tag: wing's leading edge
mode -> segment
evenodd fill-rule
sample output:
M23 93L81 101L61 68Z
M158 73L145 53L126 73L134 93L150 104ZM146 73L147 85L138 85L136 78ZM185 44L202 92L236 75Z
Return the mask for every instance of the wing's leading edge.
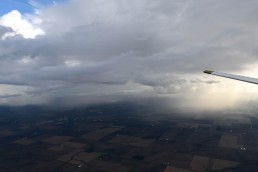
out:
M253 78L244 76L237 75L224 73L223 72L219 72L208 70L204 70L206 71L202 71L207 74L219 76L232 79L238 80L251 83L256 84L258 84L258 80L257 78Z

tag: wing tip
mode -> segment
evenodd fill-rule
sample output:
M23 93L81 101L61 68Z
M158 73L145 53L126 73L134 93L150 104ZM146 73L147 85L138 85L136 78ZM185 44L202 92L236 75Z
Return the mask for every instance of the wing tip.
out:
M209 70L204 70L203 73L210 74L211 74L215 71Z

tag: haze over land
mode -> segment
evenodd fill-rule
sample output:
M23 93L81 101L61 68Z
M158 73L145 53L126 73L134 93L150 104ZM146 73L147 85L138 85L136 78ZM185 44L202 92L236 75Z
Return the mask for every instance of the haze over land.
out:
M7 12L1 13L0 22L0 104L5 105L26 105L30 104L68 106L78 106L96 103L105 103L123 101L145 102L146 99L157 104L181 111L191 108L196 111L209 110L231 110L252 114L257 109L258 87L251 84L208 76L201 73L205 68L258 77L257 63L258 13L258 2L254 0L247 1L237 0L218 1L214 0L201 0L197 1L183 0L163 1L145 0L119 0L93 0L89 1L79 0L69 0L46 5L40 4L36 1L30 1L27 5L32 11L23 11L15 8Z

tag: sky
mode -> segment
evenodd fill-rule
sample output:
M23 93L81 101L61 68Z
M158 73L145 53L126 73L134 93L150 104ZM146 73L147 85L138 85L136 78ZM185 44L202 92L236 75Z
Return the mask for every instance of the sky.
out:
M26 13L32 13L39 8L47 8L47 7L62 3L64 3L68 0L21 0L3 0L1 1L0 2L0 15L3 15L13 10L17 10L21 13L23 14Z
M140 101L151 100L163 103L171 109L190 110L233 110L251 114L257 110L258 96L258 86L250 84L203 74L202 71L206 69L244 75L258 78L257 58L258 48L258 1L254 0L245 1L237 0L218 1L214 0L173 0L169 1L163 0L91 0L27 1L8 0L0 2L0 105L18 105L37 104L65 106L76 106L99 103L105 103L121 101Z

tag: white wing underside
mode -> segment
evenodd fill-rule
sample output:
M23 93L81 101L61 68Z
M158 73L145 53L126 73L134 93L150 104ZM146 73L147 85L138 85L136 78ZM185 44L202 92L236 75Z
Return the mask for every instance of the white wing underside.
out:
M219 72L207 70L205 70L204 73L208 73L207 74L219 76L232 79L238 80L251 83L256 84L258 84L258 80L257 78L253 78L244 76L237 75L224 73L223 72Z

